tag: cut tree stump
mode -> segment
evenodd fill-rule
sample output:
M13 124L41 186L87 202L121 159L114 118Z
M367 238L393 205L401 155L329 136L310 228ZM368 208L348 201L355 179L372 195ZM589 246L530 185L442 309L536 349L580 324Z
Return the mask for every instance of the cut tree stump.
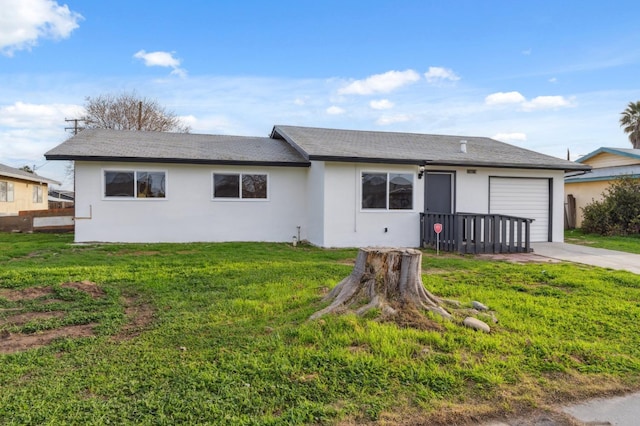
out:
M384 316L396 315L399 308L409 310L422 309L436 313L447 319L451 319L451 314L440 305L448 303L456 304L457 302L439 298L430 293L423 285L421 277L421 266L422 254L419 250L395 248L364 248L359 250L354 268L351 274L340 282L323 300L332 301L330 305L312 315L309 319L315 319L329 313L341 313L353 311L360 316L373 309L379 309Z

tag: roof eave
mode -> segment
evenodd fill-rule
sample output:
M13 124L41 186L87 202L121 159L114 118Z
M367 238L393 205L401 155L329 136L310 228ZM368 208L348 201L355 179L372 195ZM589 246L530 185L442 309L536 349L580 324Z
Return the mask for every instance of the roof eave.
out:
M640 159L640 155L638 155L624 151L614 148L602 147L576 160L576 162L581 163L598 155L602 153L607 153L635 159Z
M269 166L292 167L308 167L312 164L307 161L261 161L239 160L205 159L164 158L146 157L122 157L100 156L81 156L57 154L45 154L45 158L49 160L66 160L77 161L100 162L119 162L152 163L186 164L209 165L231 165L254 166Z
M52 184L61 185L62 183L58 181L51 179L42 177L37 175L33 175L33 177L20 174L16 174L9 172L1 172L0 176L4 176L9 177L16 179L21 180L32 182L36 182L42 184L46 183L47 184Z
M408 159L379 158L363 157L327 156L313 155L308 158L313 161L328 161L341 162L364 163L395 164L415 165L420 166L424 165L435 166L483 167L507 168L528 169L557 170L570 171L586 171L591 170L591 166L584 165L573 163L570 168L568 164L559 165L547 164L533 164L489 162L445 160L430 160Z
M581 178L573 177L569 177L565 178L565 183L579 183L586 182L607 181L616 180L625 177L633 178L635 179L640 178L640 174L630 174L626 175L611 175L595 177L585 177Z
M559 170L568 171L587 171L591 170L591 166L574 163L564 164L545 164L519 163L497 162L464 161L447 160L436 160L432 161L427 161L429 165L459 166L464 167L487 167L498 168L521 169Z

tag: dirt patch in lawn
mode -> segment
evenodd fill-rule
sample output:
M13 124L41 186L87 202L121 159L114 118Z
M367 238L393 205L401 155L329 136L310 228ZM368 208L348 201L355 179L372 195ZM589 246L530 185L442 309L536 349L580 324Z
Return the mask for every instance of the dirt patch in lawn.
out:
M15 326L18 325L23 325L33 321L41 321L58 318L63 318L66 313L58 311L54 311L52 312L30 312L18 313L14 315L11 315L6 318L0 320L0 327L7 325Z
M119 333L112 338L115 340L120 341L130 339L139 335L148 328L155 318L155 311L152 305L142 301L137 296L129 295L121 298L121 301L124 307L127 323L124 325Z
M66 326L50 330L47 330L31 334L26 334L20 333L14 334L7 331L0 332L0 353L13 353L21 351L40 347L48 345L54 340L60 338L70 338L89 337L94 335L93 328L97 324L92 323L88 324Z
M63 319L68 314L63 311L53 311L45 312L30 310L26 307L0 309L0 354L7 354L41 347L51 344L54 340L62 338L74 338L91 337L96 335L94 330L98 323L77 324L44 329L32 333L10 332L11 327L19 327L23 325L32 323L36 324L45 322L55 319ZM142 300L138 295L129 294L120 298L120 303L124 312L126 322L118 333L113 336L114 340L121 341L135 337L147 329L154 319L155 313L152 305ZM0 289L0 297L12 302L31 301L42 297L42 306L52 303L69 303L59 299L45 298L54 294L52 287L33 287L19 290ZM105 291L97 284L89 281L61 283L62 288L71 288L86 293L94 299L99 299L106 296Z
M89 294L92 298L97 299L104 297L106 294L103 289L100 288L97 284L90 281L83 281L81 282L70 282L62 284L61 287L66 288L72 288Z
M10 301L32 300L41 297L47 296L53 293L52 287L33 287L29 288L17 290L5 289L0 289L0 297Z

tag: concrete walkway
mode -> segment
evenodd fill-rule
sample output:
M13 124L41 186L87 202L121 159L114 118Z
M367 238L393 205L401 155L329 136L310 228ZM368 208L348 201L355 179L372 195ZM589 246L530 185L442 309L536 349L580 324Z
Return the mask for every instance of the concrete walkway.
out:
M566 407L561 410L582 422L589 425L637 426L640 422L640 393L629 394L629 395L610 398L599 398L586 401L582 403Z
M555 259L619 270L629 271L636 274L640 274L640 255L616 251L564 243L532 243L531 246L534 250L534 254Z

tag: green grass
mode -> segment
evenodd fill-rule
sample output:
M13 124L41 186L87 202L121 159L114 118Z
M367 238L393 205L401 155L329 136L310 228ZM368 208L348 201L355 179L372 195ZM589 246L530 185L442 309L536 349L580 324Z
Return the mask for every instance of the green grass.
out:
M618 236L604 236L596 234L585 234L579 229L565 231L565 242L573 244L584 245L599 248L622 251L632 253L640 254L640 235Z
M69 291L66 312L78 321L100 324L96 337L58 340L46 347L0 356L0 424L310 424L357 423L383 419L391 424L412 418L431 424L465 420L538 407L599 392L640 386L640 275L567 264L514 264L456 256L424 254L424 284L437 295L457 299L467 306L476 299L494 309L499 321L487 335L439 319L445 331L420 331L349 315L308 321L308 317L322 306L321 295L350 273L356 250L333 250L265 243L187 244L71 245L72 235L0 235L0 289L19 289L47 285L59 290L64 282L88 280L98 283L107 295L97 301ZM145 331L130 339L112 338L126 322L120 295L133 294L155 307L155 322ZM39 308L0 298L0 321L10 315L6 308ZM40 331L36 323L28 330L10 329L11 333Z

